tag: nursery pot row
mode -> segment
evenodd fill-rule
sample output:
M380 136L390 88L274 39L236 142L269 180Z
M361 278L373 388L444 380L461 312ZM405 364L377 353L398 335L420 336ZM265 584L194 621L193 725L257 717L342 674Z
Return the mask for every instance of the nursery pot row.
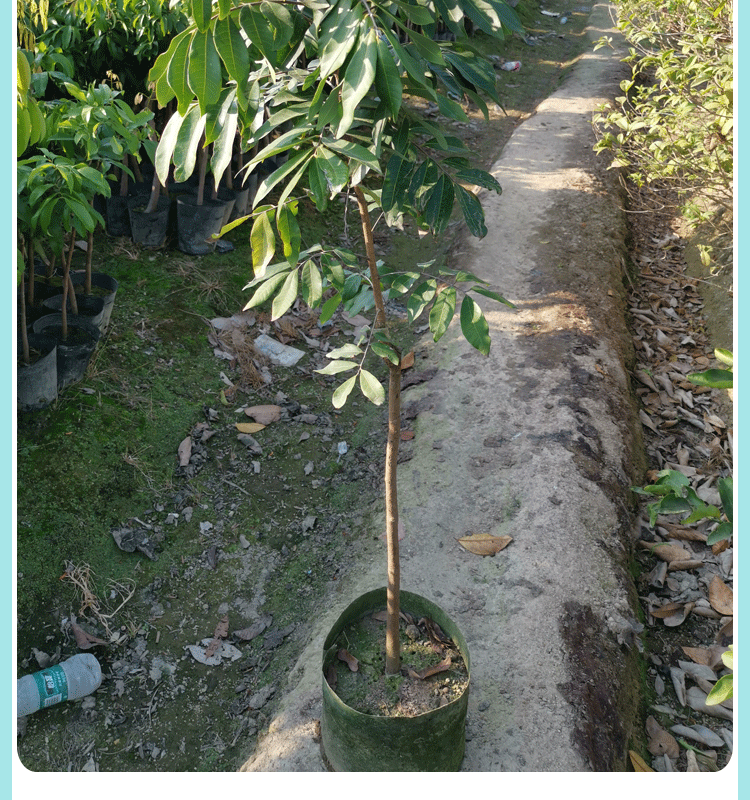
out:
M336 640L342 630L365 615L386 608L386 588L381 588L360 596L346 608L331 629L324 643L323 670L323 712L321 721L322 749L325 758L333 771L457 771L463 759L465 748L465 725L469 692L469 684L460 696L446 705L413 717L380 716L361 713L347 705L329 685L325 677L328 667L336 657ZM470 677L470 663L467 645L459 629L443 610L425 598L409 592L400 591L400 607L417 618L427 617L435 621L453 641L463 658Z

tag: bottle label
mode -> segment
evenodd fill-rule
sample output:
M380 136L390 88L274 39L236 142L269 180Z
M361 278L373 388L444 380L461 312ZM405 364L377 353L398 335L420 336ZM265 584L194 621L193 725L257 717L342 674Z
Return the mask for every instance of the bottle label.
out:
M36 683L40 699L40 708L46 707L60 703L68 699L68 688L66 676L61 666L57 665L33 674L34 679Z

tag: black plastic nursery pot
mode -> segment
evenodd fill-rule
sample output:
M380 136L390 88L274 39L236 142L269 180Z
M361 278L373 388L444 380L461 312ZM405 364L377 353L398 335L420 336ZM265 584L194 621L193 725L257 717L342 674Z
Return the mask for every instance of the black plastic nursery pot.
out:
M42 334L30 333L27 338L30 349L36 351L37 357L29 364L24 364L21 359L22 353L22 341L18 341L17 396L18 408L23 411L37 411L50 405L57 397L58 392L57 381L57 366L56 339Z
M68 333L66 339L62 338L62 314L49 314L33 322L33 332L44 334L53 338L56 342L57 384L58 392L82 378L101 335L99 328L87 319L69 314L67 318Z
M144 247L159 248L165 244L169 227L170 209L170 200L166 197L160 196L157 202L157 208L152 212L146 212L147 198L136 196L128 198L128 206L132 239L135 243Z
M101 330L101 323L104 313L104 298L92 295L87 296L80 294L76 294L77 316L89 320ZM49 298L44 301L43 306L48 310L47 313L61 312L62 308L63 295L59 294ZM72 315L72 305L68 297L67 312Z
M190 195L177 195L177 223L178 247L182 252L192 255L203 255L214 252L217 242L211 240L211 236L219 232L231 212L232 201L213 200L209 198L203 200L202 204L198 206L197 197Z
M322 669L323 709L321 721L322 749L329 766L335 771L359 772L364 771L458 771L462 762L465 749L465 726L469 693L469 684L460 696L446 705L413 717L393 717L364 714L348 706L329 685L325 677L326 670L336 657L336 640L342 630L366 614L384 609L386 605L386 588L381 588L360 596L346 608L331 629L325 641ZM416 617L428 617L435 621L454 642L463 658L470 678L470 663L467 645L455 623L434 603L416 594L400 591L401 608Z
M117 290L119 285L117 280L106 273L92 272L91 277L92 292L97 289L97 295L102 298L103 302L102 315L98 325L103 334L106 330L110 321ZM85 286L86 276L84 272L77 272L70 275L74 286ZM79 293L77 297L84 296Z

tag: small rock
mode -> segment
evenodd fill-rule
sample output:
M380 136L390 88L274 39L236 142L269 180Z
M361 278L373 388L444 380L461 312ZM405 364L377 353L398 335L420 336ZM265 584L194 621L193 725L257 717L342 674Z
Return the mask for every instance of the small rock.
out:
M251 545L244 535L245 534L240 534L239 538L239 542L242 548L244 549L248 549Z

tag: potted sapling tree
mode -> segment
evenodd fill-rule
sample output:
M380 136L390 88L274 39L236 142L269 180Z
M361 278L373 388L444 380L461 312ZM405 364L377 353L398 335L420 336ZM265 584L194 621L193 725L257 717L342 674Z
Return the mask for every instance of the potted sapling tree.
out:
M57 378L59 391L82 377L101 334L99 328L87 319L77 314L78 307L70 276L70 266L76 238L84 237L98 225L104 225L101 215L92 208L91 201L96 193L109 194L110 187L103 175L88 164L54 154L45 148L39 148L40 153L17 162L18 190L18 227L24 250L33 259L33 253L45 247L63 263L63 295L60 313L45 315L36 320L32 326L34 333L44 333L57 340ZM70 297L72 314L67 311Z
M501 191L496 178L472 165L472 155L463 142L407 101L407 96L424 98L450 120L467 120L462 102L470 101L486 112L486 98L498 103L493 66L467 35L467 20L497 42L510 32L523 30L512 8L497 0L456 0L449 5L369 0L306 4L223 2L216 5L198 0L192 4L193 24L186 34L199 42L207 31L230 77L229 87L236 92L243 151L267 141L247 163L248 173L271 158L278 166L259 182L250 219L253 267L248 308L270 302L273 320L282 317L299 297L326 322L339 308L371 319L358 341L328 353L329 363L318 372L342 380L333 392L333 406L341 408L355 389L378 406L387 400L388 422L384 477L388 584L352 600L328 633L321 662L323 702L322 745L329 767L338 771L457 771L463 758L471 660L462 634L444 611L428 599L403 590L400 585L397 469L401 419L400 398L404 355L388 313L389 300L401 299L412 323L425 312L435 342L445 334L457 312L462 333L482 354L490 352L489 326L477 298L513 306L477 275L432 263L396 268L376 260L373 215L394 226L408 216L421 229L438 235L446 229L456 205L472 234L482 236L487 232L478 190ZM384 626L369 663L390 690L402 681L450 675L454 690L440 707L423 707L411 716L363 708L343 692L346 677L357 664L358 654L341 643L341 634L356 638L361 628ZM337 196L356 202L362 231L363 253L317 244L304 248L297 214L323 210ZM403 654L414 629L435 647L437 660L420 667ZM186 68L221 82L221 69L207 70L206 47L188 46ZM188 86L174 88L179 104L202 103ZM251 42L253 59L235 58L238 42ZM455 35L452 41L430 39L439 23ZM162 74L173 66L166 56L158 65Z

